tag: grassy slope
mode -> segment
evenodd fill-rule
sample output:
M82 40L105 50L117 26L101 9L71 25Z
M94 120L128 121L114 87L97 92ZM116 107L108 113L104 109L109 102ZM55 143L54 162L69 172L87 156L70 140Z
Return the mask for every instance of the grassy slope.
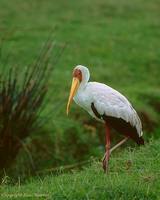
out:
M122 153L114 154L114 152L110 162L110 171L109 175L105 175L101 169L101 165L96 162L89 167L80 172L73 172L73 174L65 174L57 176L46 176L43 180L38 178L29 181L24 185L21 186L19 182L15 187L8 186L2 186L1 191L1 197L5 198L9 195L13 195L12 198L16 195L20 195L22 200L23 195L31 199L37 199L34 197L40 195L42 200L46 195L47 199L83 199L115 199L119 200L121 199L125 200L132 199L138 199L150 200L159 199L160 193L160 168L159 170L160 162L160 154L159 150L160 140L149 143L144 147L142 147L137 150L129 150L129 149Z
M31 62L32 58L36 55L41 45L47 37L51 29L56 25L55 38L58 45L66 42L68 46L59 64L55 70L55 75L51 84L55 92L58 91L54 101L63 97L63 106L61 111L64 113L66 101L70 85L71 71L76 64L83 64L90 67L92 80L103 81L125 93L138 107L143 106L141 100L137 99L143 87L143 93L148 92L156 93L159 88L160 81L159 76L159 62L160 50L159 37L160 33L159 26L160 4L158 0L149 1L141 0L137 0L133 3L126 0L120 0L117 4L117 0L101 1L93 0L91 4L89 0L75 1L71 0L67 3L63 0L58 2L49 0L39 3L39 1L26 1L15 0L11 2L3 0L0 3L1 35L9 38L4 49L4 54L11 50L12 55L10 63L18 63L23 66Z

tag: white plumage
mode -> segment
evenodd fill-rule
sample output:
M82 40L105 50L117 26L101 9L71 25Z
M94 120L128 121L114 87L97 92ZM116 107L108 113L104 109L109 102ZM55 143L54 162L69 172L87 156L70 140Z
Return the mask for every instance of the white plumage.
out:
M113 117L120 118L131 124L131 126L135 127L140 138L143 134L142 129L142 125L138 115L126 97L125 97L120 93L112 88L104 84L96 82L88 82L90 76L89 71L86 67L79 65L74 69L79 69L82 73L82 81L79 88L78 89L76 95L74 96L74 100L77 104L83 108L92 116L98 120L99 120L95 115L91 108L91 104L94 103L94 105L98 113L101 115L105 114L105 115ZM103 121L103 119L100 120Z
M106 150L105 154L103 158L103 168L105 172L107 172L109 159L110 157L110 152L120 146L130 138L134 140L138 145L145 143L142 137L143 132L142 131L142 125L139 116L130 103L122 94L110 87L104 84L95 82L89 82L90 74L88 68L83 66L79 65L73 70L73 78L69 97L67 107L67 115L73 98L76 103L87 111L90 115L99 120L105 123L106 135ZM110 150L110 127L114 128L121 134L125 135L125 138L116 145Z

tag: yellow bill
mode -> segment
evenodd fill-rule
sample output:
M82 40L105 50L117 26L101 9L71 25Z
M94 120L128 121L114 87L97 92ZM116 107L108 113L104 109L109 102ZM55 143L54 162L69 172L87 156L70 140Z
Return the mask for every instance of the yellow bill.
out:
M67 111L66 109L67 115L68 115L71 103L72 103L73 99L73 98L75 95L79 87L80 83L79 79L74 77L72 81L72 83L69 97L67 105Z

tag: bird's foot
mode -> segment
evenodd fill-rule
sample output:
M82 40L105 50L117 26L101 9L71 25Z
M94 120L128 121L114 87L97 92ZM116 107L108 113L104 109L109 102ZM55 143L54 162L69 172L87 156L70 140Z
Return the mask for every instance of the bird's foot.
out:
M106 156L105 156L102 162L102 165L105 173L108 173L108 163L109 161Z

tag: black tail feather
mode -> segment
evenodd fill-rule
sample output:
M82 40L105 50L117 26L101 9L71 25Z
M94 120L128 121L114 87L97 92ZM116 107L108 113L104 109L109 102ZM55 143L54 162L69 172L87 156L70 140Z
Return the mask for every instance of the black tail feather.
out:
M142 137L138 137L140 138L136 141L138 145L144 145L144 139Z
M125 137L129 137L133 140L139 145L144 145L144 141L142 137L139 137L139 135L137 131L136 127L130 126L132 125L128 122L127 122L120 118L110 117L112 116L107 116L103 115L103 119L109 124L111 125L111 127L115 129L115 130L121 134L127 136Z

